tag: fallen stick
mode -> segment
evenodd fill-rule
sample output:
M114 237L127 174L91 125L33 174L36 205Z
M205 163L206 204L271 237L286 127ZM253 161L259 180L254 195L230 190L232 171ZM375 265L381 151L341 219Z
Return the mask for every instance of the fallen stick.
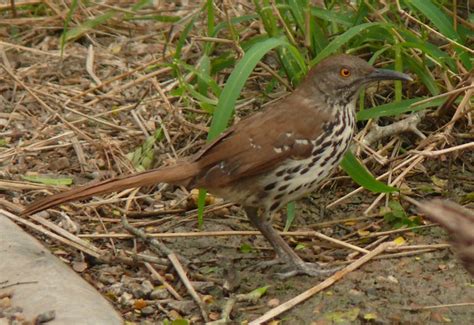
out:
M288 301L272 309L258 318L250 322L249 325L256 325L261 324L271 319L292 308L296 305L306 300L322 290L330 286L339 280L347 274L355 270L365 263L395 244L392 242L387 242L381 244L374 249L343 269L337 272L322 282Z

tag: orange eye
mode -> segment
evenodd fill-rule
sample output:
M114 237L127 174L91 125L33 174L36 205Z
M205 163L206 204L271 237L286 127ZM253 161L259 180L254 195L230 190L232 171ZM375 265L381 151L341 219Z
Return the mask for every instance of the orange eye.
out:
M351 74L350 70L346 68L342 68L340 71L340 75L343 77L345 77L345 78L350 76Z

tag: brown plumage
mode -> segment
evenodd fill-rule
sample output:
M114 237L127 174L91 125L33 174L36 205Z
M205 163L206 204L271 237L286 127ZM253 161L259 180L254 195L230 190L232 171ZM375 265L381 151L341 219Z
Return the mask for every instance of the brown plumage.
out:
M302 261L269 224L269 215L291 200L296 199L313 190L338 164L349 145L355 125L355 102L359 88L370 82L387 79L411 80L409 76L389 70L375 69L359 58L346 55L340 55L325 60L311 70L297 89L287 97L274 104L266 110L255 114L237 123L194 156L179 162L176 166L157 169L129 176L124 176L74 189L39 200L26 208L24 214L31 214L59 204L104 193L163 182L191 187L203 187L213 193L243 206L250 220L272 244L280 260L290 265L295 273L319 274L318 268ZM262 208L263 213L258 214L257 208Z
M474 212L463 207L456 203L445 200L431 200L433 201L423 203L418 207L424 214L425 212L427 218L439 224L446 229L450 236L454 248L459 258L466 269L474 277Z

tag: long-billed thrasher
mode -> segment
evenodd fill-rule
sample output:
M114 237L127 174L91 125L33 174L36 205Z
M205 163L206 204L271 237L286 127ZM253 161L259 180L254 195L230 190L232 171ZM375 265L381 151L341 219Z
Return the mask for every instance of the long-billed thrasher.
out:
M107 180L76 188L38 200L27 207L23 213L32 214L65 202L88 198L95 195L159 183L177 184L192 188L205 188L213 194L242 205L250 221L272 245L277 255L277 260L286 264L290 269L288 275L299 274L317 275L325 272L315 264L304 262L273 228L270 222L270 216L286 204L316 189L319 183L328 176L338 164L349 146L355 129L355 104L360 88L368 83L384 80L412 80L408 75L390 70L376 69L360 58L348 55L337 55L324 60L311 70L301 84L288 96L266 109L238 122L195 155L179 162L174 166L160 168Z

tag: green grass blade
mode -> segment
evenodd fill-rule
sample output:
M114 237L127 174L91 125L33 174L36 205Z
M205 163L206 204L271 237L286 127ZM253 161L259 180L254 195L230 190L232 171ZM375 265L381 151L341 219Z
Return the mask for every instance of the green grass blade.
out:
M197 206L198 208L198 226L201 227L203 223L204 210L207 193L208 192L204 189L201 189L199 190Z
M352 23L354 26L357 25L361 24L363 20L367 17L369 10L369 9L366 2L367 1L362 0L358 1L358 8L353 20Z
M430 0L409 0L405 2L414 7L430 20L437 29L445 36L453 40L461 41L459 34L455 30L453 26L453 22L443 13L443 11Z
M284 229L285 232L289 230L294 220L296 215L295 212L295 202L291 202L287 204L287 216Z
M205 84L205 86L210 88L217 97L221 94L221 89L214 79L211 78L210 73L211 66L210 65L210 61L208 56L203 55L200 60L197 67L183 63L179 63L182 67L196 75L198 78L199 92L204 95L205 93L201 87L203 86L199 83Z
M149 21L151 20L159 22L168 23L173 23L177 22L181 19L180 18L175 16L157 15L133 15L129 14L125 15L124 20L129 21Z
M103 24L112 18L118 13L114 10L110 10L103 14L92 19L84 21L83 23L66 32L64 36L64 43L69 41L77 38Z
M200 59L198 67L199 75L198 74L197 86L198 90L201 94L206 95L208 90L209 84L209 83L214 80L210 77L210 59L208 55L204 54ZM218 86L217 89L221 89ZM214 84L217 86L216 82Z
M316 58L311 61L312 66L339 50L342 46L348 42L354 37L359 34L366 29L375 27L388 26L387 24L381 23L366 23L352 27L342 34L337 37L332 41L318 54Z
M141 9L146 7L147 6L151 5L151 1L149 0L140 0L136 2L131 8L132 11L137 11Z
M338 13L331 10L324 9L322 8L315 7L311 8L311 14L312 16L317 17L328 22L340 24L349 27L353 25L352 21L353 19L351 16Z
M191 30L194 26L196 17L193 17L191 20L185 27L181 33L176 46L176 51L174 57L177 60L181 60L181 53L182 49Z
M63 54L64 49L66 42L67 44L66 36L68 32L68 28L70 23L72 19L72 17L78 6L78 0L74 0L71 2L71 6L68 12L66 18L64 22L64 30L61 36L60 41L60 47L61 57Z
M234 17L230 19L230 23L234 25L255 20L259 17L256 13L251 15L247 15L236 17ZM215 27L213 34L209 36L216 37L217 37L218 33L222 30L228 27L228 25L227 21L226 21L218 23Z
M403 61L401 51L401 45L400 47L397 43L394 47L394 52L395 56L394 61L395 59L395 70L401 72L403 72ZM402 99L402 83L400 80L396 80L395 82L394 80L395 88L395 102L400 102Z
M438 95L440 91L436 82L434 78L424 63L419 63L409 55L404 56L406 64L410 69L410 71L414 72L427 88L433 96Z
M210 130L208 136L208 140L213 139L219 135L226 128L229 121L232 116L236 102L247 79L257 64L266 53L279 46L291 46L284 38L270 38L258 44L257 44L249 49L238 63L228 79L219 99L211 124Z
M413 49L415 48L421 50L425 54L429 56L436 62L446 69L450 69L452 72L457 73L457 68L454 59L450 57L447 53L441 50L434 45L427 42L423 42L416 38L408 34L403 35L407 42L400 43L401 46L408 49Z
M305 30L304 10L306 6L303 1L299 0L288 0L288 2L289 8L298 27L301 31Z
M215 17L214 4L213 6L214 1L210 0L207 0L206 6L207 16L207 35L211 36L212 35L214 34L215 28Z
M375 179L371 173L360 163L351 151L347 151L343 159L340 164L341 168L358 184L371 191L377 193L388 193L395 192L398 190L395 188L387 185Z
M446 37L457 42L459 44L464 44L464 39L467 37L465 33L461 34L457 32L454 28L454 24L451 18L446 15L439 7L439 5L435 5L431 0L405 0L406 3L415 8L430 20L437 30L438 30ZM459 46L455 46L455 48L457 55L460 60L469 71L472 67L472 55L468 53L465 49L460 48Z
M41 184L57 186L66 185L70 185L74 182L72 178L52 178L43 176L33 175L22 175L21 178L28 181L36 183L41 183Z
M425 103L418 105L414 105L418 102L427 98L418 97L416 98L407 99L399 102L394 102L378 106L374 108L370 109L366 109L357 113L357 120L360 121L387 116L397 116L404 113L409 112L414 112L430 107L439 106L445 102L446 98L438 98Z

